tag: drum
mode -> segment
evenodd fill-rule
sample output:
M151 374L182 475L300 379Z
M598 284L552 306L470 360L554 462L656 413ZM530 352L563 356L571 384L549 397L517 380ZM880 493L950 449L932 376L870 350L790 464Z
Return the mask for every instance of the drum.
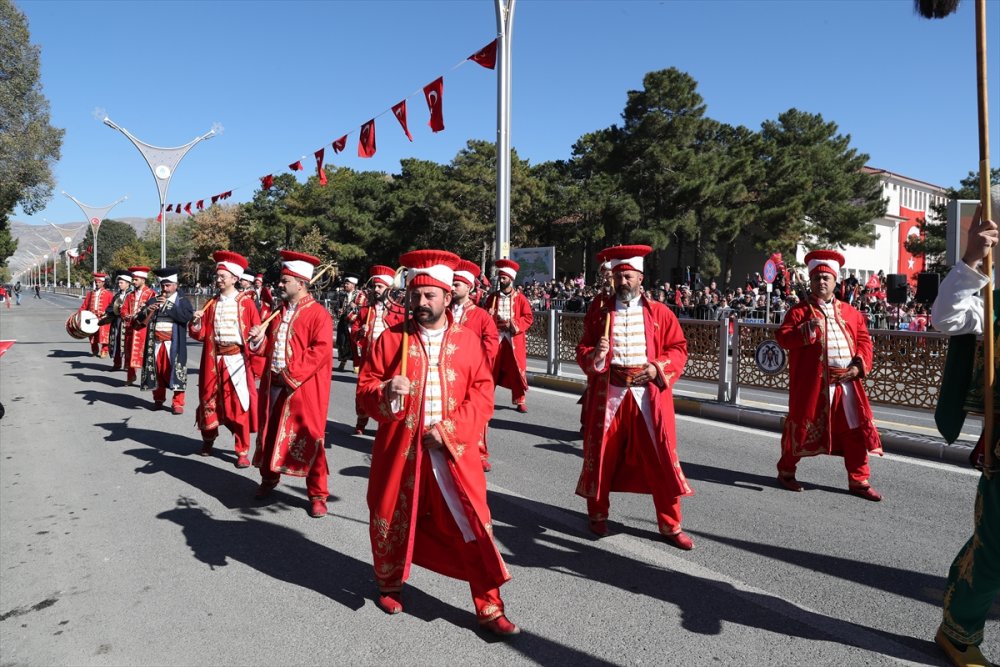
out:
M74 313L67 319L66 326L66 331L72 338L79 339L85 339L97 333L99 329L98 317L92 311L82 310Z

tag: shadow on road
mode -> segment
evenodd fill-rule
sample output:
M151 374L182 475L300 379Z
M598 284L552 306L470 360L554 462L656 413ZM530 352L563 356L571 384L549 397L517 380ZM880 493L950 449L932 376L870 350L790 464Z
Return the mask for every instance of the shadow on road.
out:
M148 409L152 403L151 399L144 399L140 397L129 393L115 392L112 393L93 390L83 390L74 393L83 397L83 398L89 405L93 405L98 402L106 403L127 409Z
M98 383L110 387L121 388L123 384L123 379L105 375L95 375L79 372L64 373L65 377L73 377L84 383Z
M738 487L745 489L761 491L765 489L778 488L776 476L757 474L739 470L729 469L682 461L682 467L686 477L690 479ZM811 490L824 491L841 494L846 492L846 487L839 488L803 481L800 476L798 480L806 492Z
M720 635L726 622L810 640L838 642L901 659L936 665L941 663L934 643L875 629L805 609L781 598L763 593L736 589L729 583L669 570L598 547L593 543L567 538L563 523L549 518L548 513L565 513L562 508L517 498L492 490L489 496L495 535L511 554L507 559L513 565L557 571L562 575L594 581L640 595L645 595L677 607L681 612L681 628L699 634ZM586 535L586 518L580 514L580 536ZM567 601L561 604L580 604L580 601ZM878 646L870 645L874 635ZM532 506L544 511L530 511Z
M54 349L49 352L48 357L53 358L68 358L93 357L92 353L88 352L58 349ZM38 341L26 343L19 342L18 345L33 344L51 344Z
M494 416L489 423L490 430L505 430L523 433L552 441L567 441L572 442L580 439L579 431L556 428L542 424L535 424L524 421L514 421L498 418Z

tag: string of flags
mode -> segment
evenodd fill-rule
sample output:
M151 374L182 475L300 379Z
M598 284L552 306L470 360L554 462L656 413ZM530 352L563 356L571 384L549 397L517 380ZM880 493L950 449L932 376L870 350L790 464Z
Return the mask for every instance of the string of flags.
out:
M359 158L372 158L377 151L375 119L390 111L395 116L408 140L412 142L413 137L408 127L407 108L407 97L388 109L383 111L361 125L358 134L357 154ZM429 112L428 126L434 134L444 130L443 104L444 76L439 76L421 89ZM228 190L207 198L189 201L184 204L168 204L164 211L191 215L205 209L205 202L208 198L212 205L229 198L233 195L233 190ZM494 70L496 65L497 39L493 41L455 65L453 70L469 61L474 62L487 69ZM323 168L326 146L313 152L317 177L320 185L326 185L327 177ZM354 132L349 132L330 143L334 154L338 154L346 150L348 138ZM274 172L259 178L261 187L266 191L274 185ZM301 158L287 166L290 171L305 171ZM162 218L158 214L157 221L162 223ZM408 96L413 98L416 92Z

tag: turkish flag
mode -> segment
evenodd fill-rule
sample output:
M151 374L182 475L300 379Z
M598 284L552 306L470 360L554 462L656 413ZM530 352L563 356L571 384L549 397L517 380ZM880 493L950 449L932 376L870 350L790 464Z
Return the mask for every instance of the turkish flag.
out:
M898 229L898 250L897 273L906 274L910 282L915 284L917 274L925 270L925 257L913 255L906 248L906 242L913 238L920 239L924 236L921 231L919 221L925 217L925 212L909 209L901 206L899 210L899 217L903 219Z
M204 208L204 200L198 200L196 205L196 209L200 211L205 209Z
M264 190L270 189L273 185L274 180L272 175L270 174L261 178L262 186Z
M183 210L190 215L193 215L191 210L192 202L187 202Z
M157 217L156 219L158 223L162 223L163 219L163 213L158 213Z
M289 165L289 169L293 171L299 171L304 169L301 160L300 160Z
M343 151L346 147L347 135L345 135L333 142L332 143L332 147L335 153L339 153Z
M327 179L323 165L323 161L325 149L321 148L314 153L316 160L317 175L319 180L320 185L327 185Z
M392 111L395 116L401 125L408 139L412 142L413 138L408 129L407 123L406 100L404 100L392 107Z
M168 204L165 210L168 212L172 212L173 208L173 206L172 204Z
M17 341L13 340L4 340L0 342L0 357Z
M491 70L495 68L497 48L497 41L495 38L491 43L484 47L467 59L471 60L484 67Z
M430 113L430 119L428 124L434 133L444 130L442 101L443 91L443 77L439 77L422 89L424 93Z
M212 206L218 202L220 195L215 195L211 197Z
M375 120L371 119L362 126L360 130L358 149L358 156L362 158L370 158L375 154L376 150L375 125Z
M180 203L176 203L174 209L177 214L180 214L182 210L181 204Z

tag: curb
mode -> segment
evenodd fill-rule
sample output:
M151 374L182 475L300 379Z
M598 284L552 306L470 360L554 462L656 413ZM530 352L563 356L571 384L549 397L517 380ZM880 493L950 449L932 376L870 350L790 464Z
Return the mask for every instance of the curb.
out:
M679 414L754 428L778 433L782 432L786 413L755 408L749 408L719 402L682 397L674 397L675 411ZM888 429L879 429L884 451L967 466L972 447L946 443L941 439ZM582 396L585 386L584 381L530 372L526 373L530 385Z

